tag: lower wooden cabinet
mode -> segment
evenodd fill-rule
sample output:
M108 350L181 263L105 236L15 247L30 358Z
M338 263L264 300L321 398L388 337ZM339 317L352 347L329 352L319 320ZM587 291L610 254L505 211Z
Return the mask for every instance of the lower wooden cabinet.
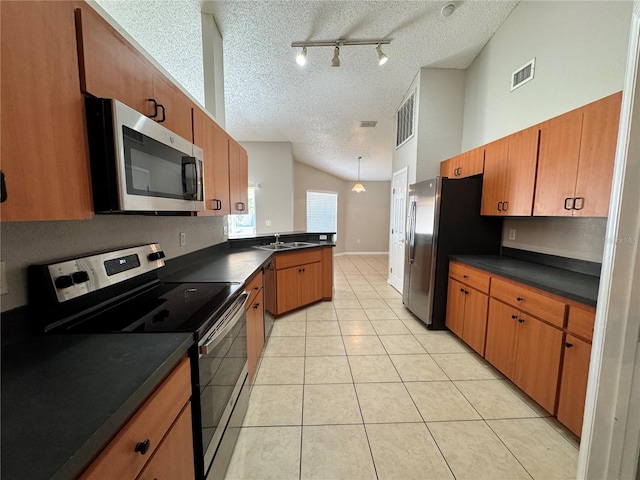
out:
M190 407L191 387L191 375L189 358L184 358L151 395L80 477L83 480L106 480L117 479L121 480L136 479L142 472L143 478L194 479L194 458Z
M331 247L317 248L287 252L277 253L272 262L265 271L265 305L267 311L277 316L323 299L330 300L332 296L333 256Z
M265 342L264 305L263 274L261 270L247 283L247 289L250 293L249 299L246 305L247 339L248 373L249 383L253 380Z
M558 402L557 415L558 420L580 437L581 434L583 419L591 351L591 344L567 333L564 345L564 353L562 373Z
M449 329L461 338L479 354L484 356L485 348L485 339L487 320L487 312L488 296L470 287L450 278L447 303L447 309L446 324Z

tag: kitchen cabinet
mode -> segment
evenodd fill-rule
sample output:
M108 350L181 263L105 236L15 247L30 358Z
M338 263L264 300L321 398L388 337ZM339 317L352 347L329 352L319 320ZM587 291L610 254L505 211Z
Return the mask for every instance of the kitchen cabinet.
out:
M188 140L192 140L191 110L193 105L189 98L174 85L148 60L93 9L86 5L76 10L76 20L78 48L78 58L80 69L80 84L83 93L103 98L116 98L139 112L152 118L170 130Z
M263 273L260 270L247 284L246 290L249 291L249 298L246 305L247 339L248 367L248 378L251 383L257 370L259 362L265 341L264 317Z
M485 358L509 378L526 393L550 413L554 413L560 366L560 361L562 346L562 331L516 308L505 304L494 298L490 298L486 339Z
M197 215L227 215L231 213L229 194L230 183L229 178L229 137L224 130L220 127L205 113L199 109L193 109L193 143L203 149L205 210Z
M609 199L612 177L621 101L621 91L602 99L540 124L540 142L537 177L533 215L538 216L572 216L605 217L608 213Z
M564 349L561 378L558 398L557 419L574 433L581 436L591 351L591 342L595 317L595 311L591 310L570 306L567 325L567 332L564 343Z
M481 214L485 215L508 216L531 216L536 178L536 172L538 141L538 127L531 127L489 144L485 148L485 152Z
M228 146L229 150L229 191L231 214L248 214L248 156L246 150L239 145L235 140L229 138Z
M81 480L116 479L135 479L142 472L142 478L156 478L156 472L163 472L162 478L194 478L194 458L190 409L191 385L191 372L188 358L184 358L144 403L120 431L89 466L81 476ZM148 467L148 472L143 470Z
M280 252L275 255L271 265L265 271L265 295L266 307L269 312L277 316L323 299L330 300L332 292L332 277L326 277L332 273L332 252L331 247L323 247L289 252Z
M463 178L483 173L484 157L484 148L480 147L475 149L462 153L445 161L446 163L445 167L441 167L441 176L445 176L451 178Z
M480 354L484 356L487 319L489 275L480 271L455 262L451 262L447 302L446 326L459 337Z
M92 217L92 204L83 99L78 78L74 10L81 2L2 2L1 28L1 67L2 71L0 116L1 120L1 167L5 177L7 199L0 205L2 222L88 219Z

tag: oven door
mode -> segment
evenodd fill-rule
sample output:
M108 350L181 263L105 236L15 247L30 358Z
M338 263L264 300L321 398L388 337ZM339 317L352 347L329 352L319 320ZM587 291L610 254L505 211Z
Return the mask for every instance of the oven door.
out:
M245 305L249 296L248 292L243 292L200 341L199 345L200 355L198 360L201 419L201 429L204 472L207 473L219 447L235 406L241 396L247 375L247 349Z

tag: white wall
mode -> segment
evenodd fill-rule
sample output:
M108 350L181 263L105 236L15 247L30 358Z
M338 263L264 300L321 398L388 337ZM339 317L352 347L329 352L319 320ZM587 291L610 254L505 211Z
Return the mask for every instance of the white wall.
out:
M164 1L160 2L152 0L96 0L95 2L105 11L188 92L202 105L205 104L202 29L202 22L199 0Z
M288 232L293 230L293 160L291 142L241 142L242 146L247 150L249 162L248 172L250 185L260 184L256 189L256 220L257 234ZM267 226L267 221L271 221L271 226Z
M202 25L204 92L205 107L212 114L216 121L222 128L226 128L226 121L224 95L224 75L223 52L223 41L216 24L213 15L204 13L201 15Z
M462 150L466 151L608 95L622 89L632 5L630 1L592 1L550 2L522 1L514 10L467 70ZM505 240L504 244L516 248L599 262L602 258L606 222L602 219L546 218L505 219L504 233L515 227L520 232L514 241ZM510 93L510 77L513 72L532 58L536 56L535 79Z

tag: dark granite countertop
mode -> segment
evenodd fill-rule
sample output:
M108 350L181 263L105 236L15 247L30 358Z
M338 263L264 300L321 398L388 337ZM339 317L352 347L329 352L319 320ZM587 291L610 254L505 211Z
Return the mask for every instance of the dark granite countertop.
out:
M1 405L2 437L2 476L3 480L18 479L74 479L92 459L109 441L178 362L194 342L193 335L188 333L125 334L35 336L27 341L3 347L2 354Z
M555 267L536 263L506 256L490 255L452 255L450 258L480 269L562 296L590 306L596 306L599 283L599 277Z

